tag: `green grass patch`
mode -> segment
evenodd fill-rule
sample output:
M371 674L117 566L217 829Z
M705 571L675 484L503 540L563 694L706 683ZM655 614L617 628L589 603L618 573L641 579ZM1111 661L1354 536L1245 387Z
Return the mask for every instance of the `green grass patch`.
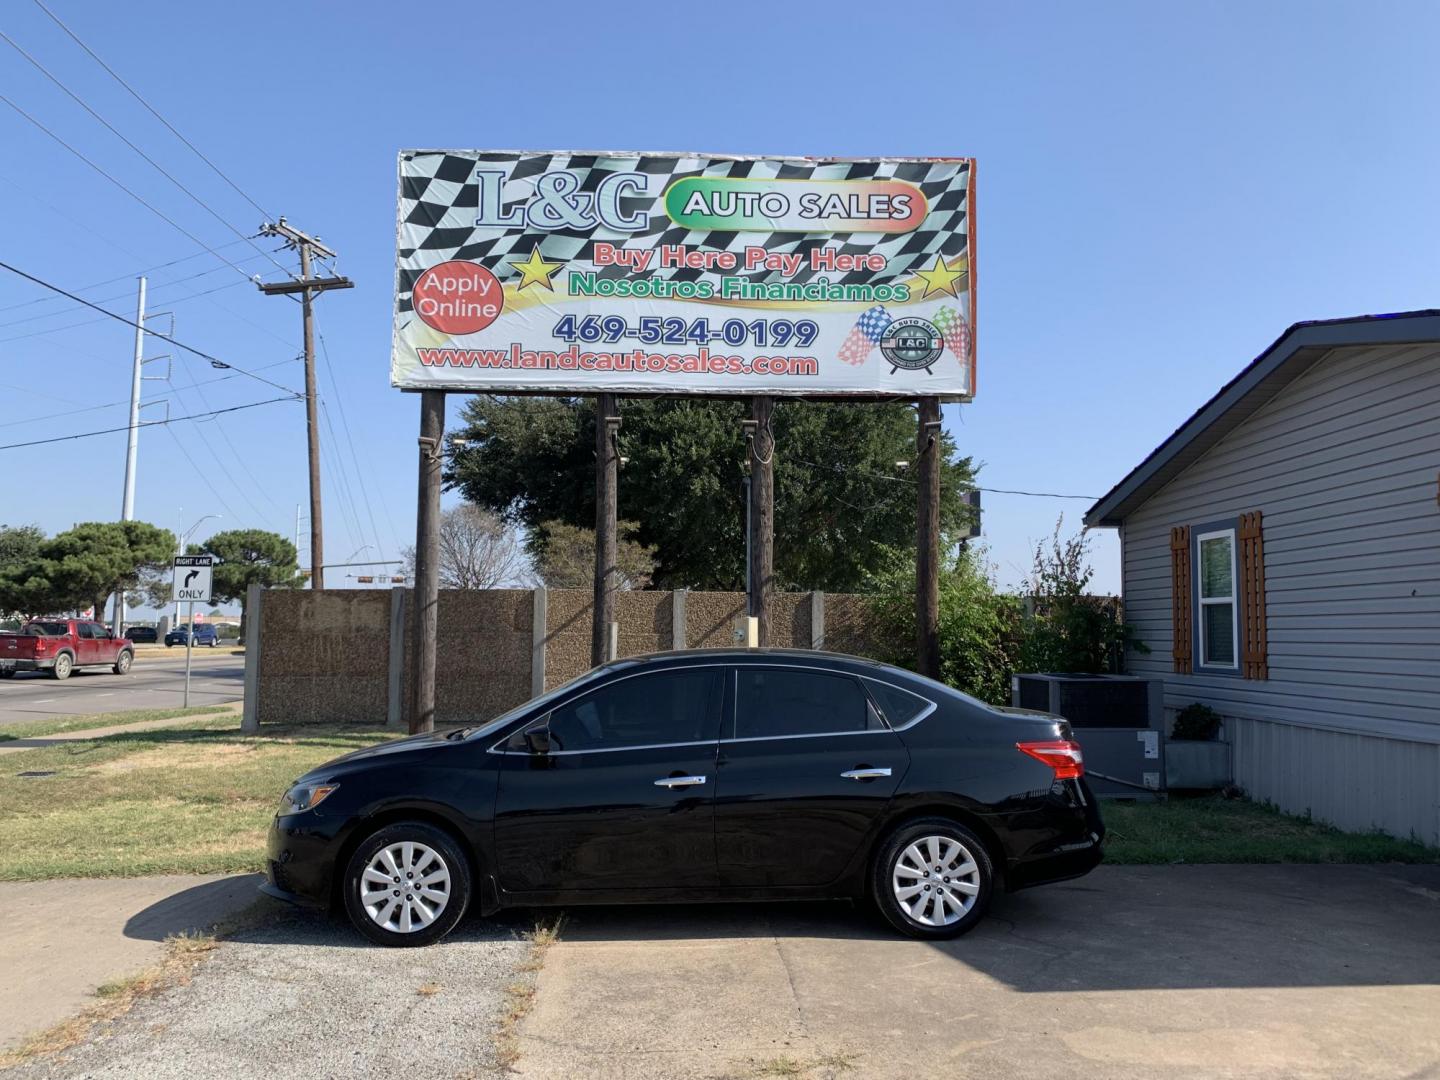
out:
M1440 863L1440 849L1378 833L1349 833L1304 817L1281 813L1272 807L1243 799L1225 799L1218 795L1172 796L1165 802L1134 802L1102 801L1101 812L1106 825L1105 862L1116 864L1235 863Z
M228 706L205 706L188 708L132 710L112 713L67 716L43 720L19 723L0 727L0 744L11 741L154 721L197 716L233 711Z
M393 737L377 730L313 726L267 729L261 735L241 735L234 715L148 731L119 733L105 738L68 743L0 758L0 880L33 880L42 878L254 871L260 869L268 824L285 789L297 776L334 757Z

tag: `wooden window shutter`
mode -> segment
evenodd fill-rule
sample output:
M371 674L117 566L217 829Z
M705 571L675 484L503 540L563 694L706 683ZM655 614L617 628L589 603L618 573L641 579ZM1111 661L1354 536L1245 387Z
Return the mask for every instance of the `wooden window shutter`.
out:
M1172 597L1172 647L1173 669L1175 673L1188 674L1192 672L1192 601L1191 534L1190 526L1176 526L1171 529Z
M1238 534L1239 541L1242 673L1245 679L1268 679L1268 655L1262 515L1260 510L1240 515Z

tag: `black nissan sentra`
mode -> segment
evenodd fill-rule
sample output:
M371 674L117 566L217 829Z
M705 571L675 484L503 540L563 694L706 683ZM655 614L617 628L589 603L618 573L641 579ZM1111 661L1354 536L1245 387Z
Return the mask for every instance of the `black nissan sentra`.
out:
M266 893L346 911L361 933L383 945L422 945L443 937L472 908L483 915L511 906L847 897L871 901L895 929L918 938L949 938L980 921L997 888L1018 888L1084 875L1100 861L1104 830L1068 723L1057 716L995 708L913 673L862 659L811 651L726 650L671 653L610 662L484 725L403 739L341 757L301 777L285 795L269 834Z

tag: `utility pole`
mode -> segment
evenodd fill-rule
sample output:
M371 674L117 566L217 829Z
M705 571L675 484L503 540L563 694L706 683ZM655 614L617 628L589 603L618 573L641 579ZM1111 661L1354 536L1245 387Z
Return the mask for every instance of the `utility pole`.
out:
M281 216L276 223L263 223L261 234L283 239L287 247L299 252L301 276L296 280L271 284L257 283L261 291L269 296L301 293L310 499L311 561L311 588L323 589L323 540L319 444L312 305L314 296L325 291L354 287L350 279L339 276L311 278L311 254L323 259L337 258L337 253L319 242L319 238L310 236L293 228Z
M415 609L413 647L413 697L409 728L411 734L433 731L436 694L438 612L439 525L445 406L445 390L424 390L420 396L421 408L417 513L417 533L415 551Z
M133 521L135 484L138 450L138 437L145 330L144 332L147 279L142 275L138 280L129 421L122 507L122 521ZM116 636L123 635L126 607L123 588L116 591L113 612L113 631Z
M774 402L770 396L756 395L751 398L752 416L747 425L751 436L748 440L750 459L748 554L748 613L756 619L757 643L762 647L769 645L770 596L773 582L773 464L775 448L772 423Z
M596 433L595 437L596 483L595 554L592 635L592 667L615 659L618 649L615 609L615 595L618 584L617 523L618 449L618 432L620 420L616 395L603 392L596 397Z
M917 442L917 478L918 483L916 589L917 619L917 669L920 674L936 679L940 678L939 617L939 529L941 430L941 411L939 397L927 396L919 399Z

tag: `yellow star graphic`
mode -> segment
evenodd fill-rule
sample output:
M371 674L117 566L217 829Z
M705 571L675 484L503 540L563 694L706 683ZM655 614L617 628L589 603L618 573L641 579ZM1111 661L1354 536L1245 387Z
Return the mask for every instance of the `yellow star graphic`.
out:
M921 299L927 297L932 291L946 293L958 299L954 283L967 274L962 270L953 270L947 267L942 257L937 253L934 267L928 270L917 270L914 274L924 282L924 290Z
M516 292L532 284L539 284L552 291L551 277L562 267L563 263L557 262L548 262L542 259L538 246L530 252L527 260L523 262L514 261L516 257L512 257L512 263L523 275Z

